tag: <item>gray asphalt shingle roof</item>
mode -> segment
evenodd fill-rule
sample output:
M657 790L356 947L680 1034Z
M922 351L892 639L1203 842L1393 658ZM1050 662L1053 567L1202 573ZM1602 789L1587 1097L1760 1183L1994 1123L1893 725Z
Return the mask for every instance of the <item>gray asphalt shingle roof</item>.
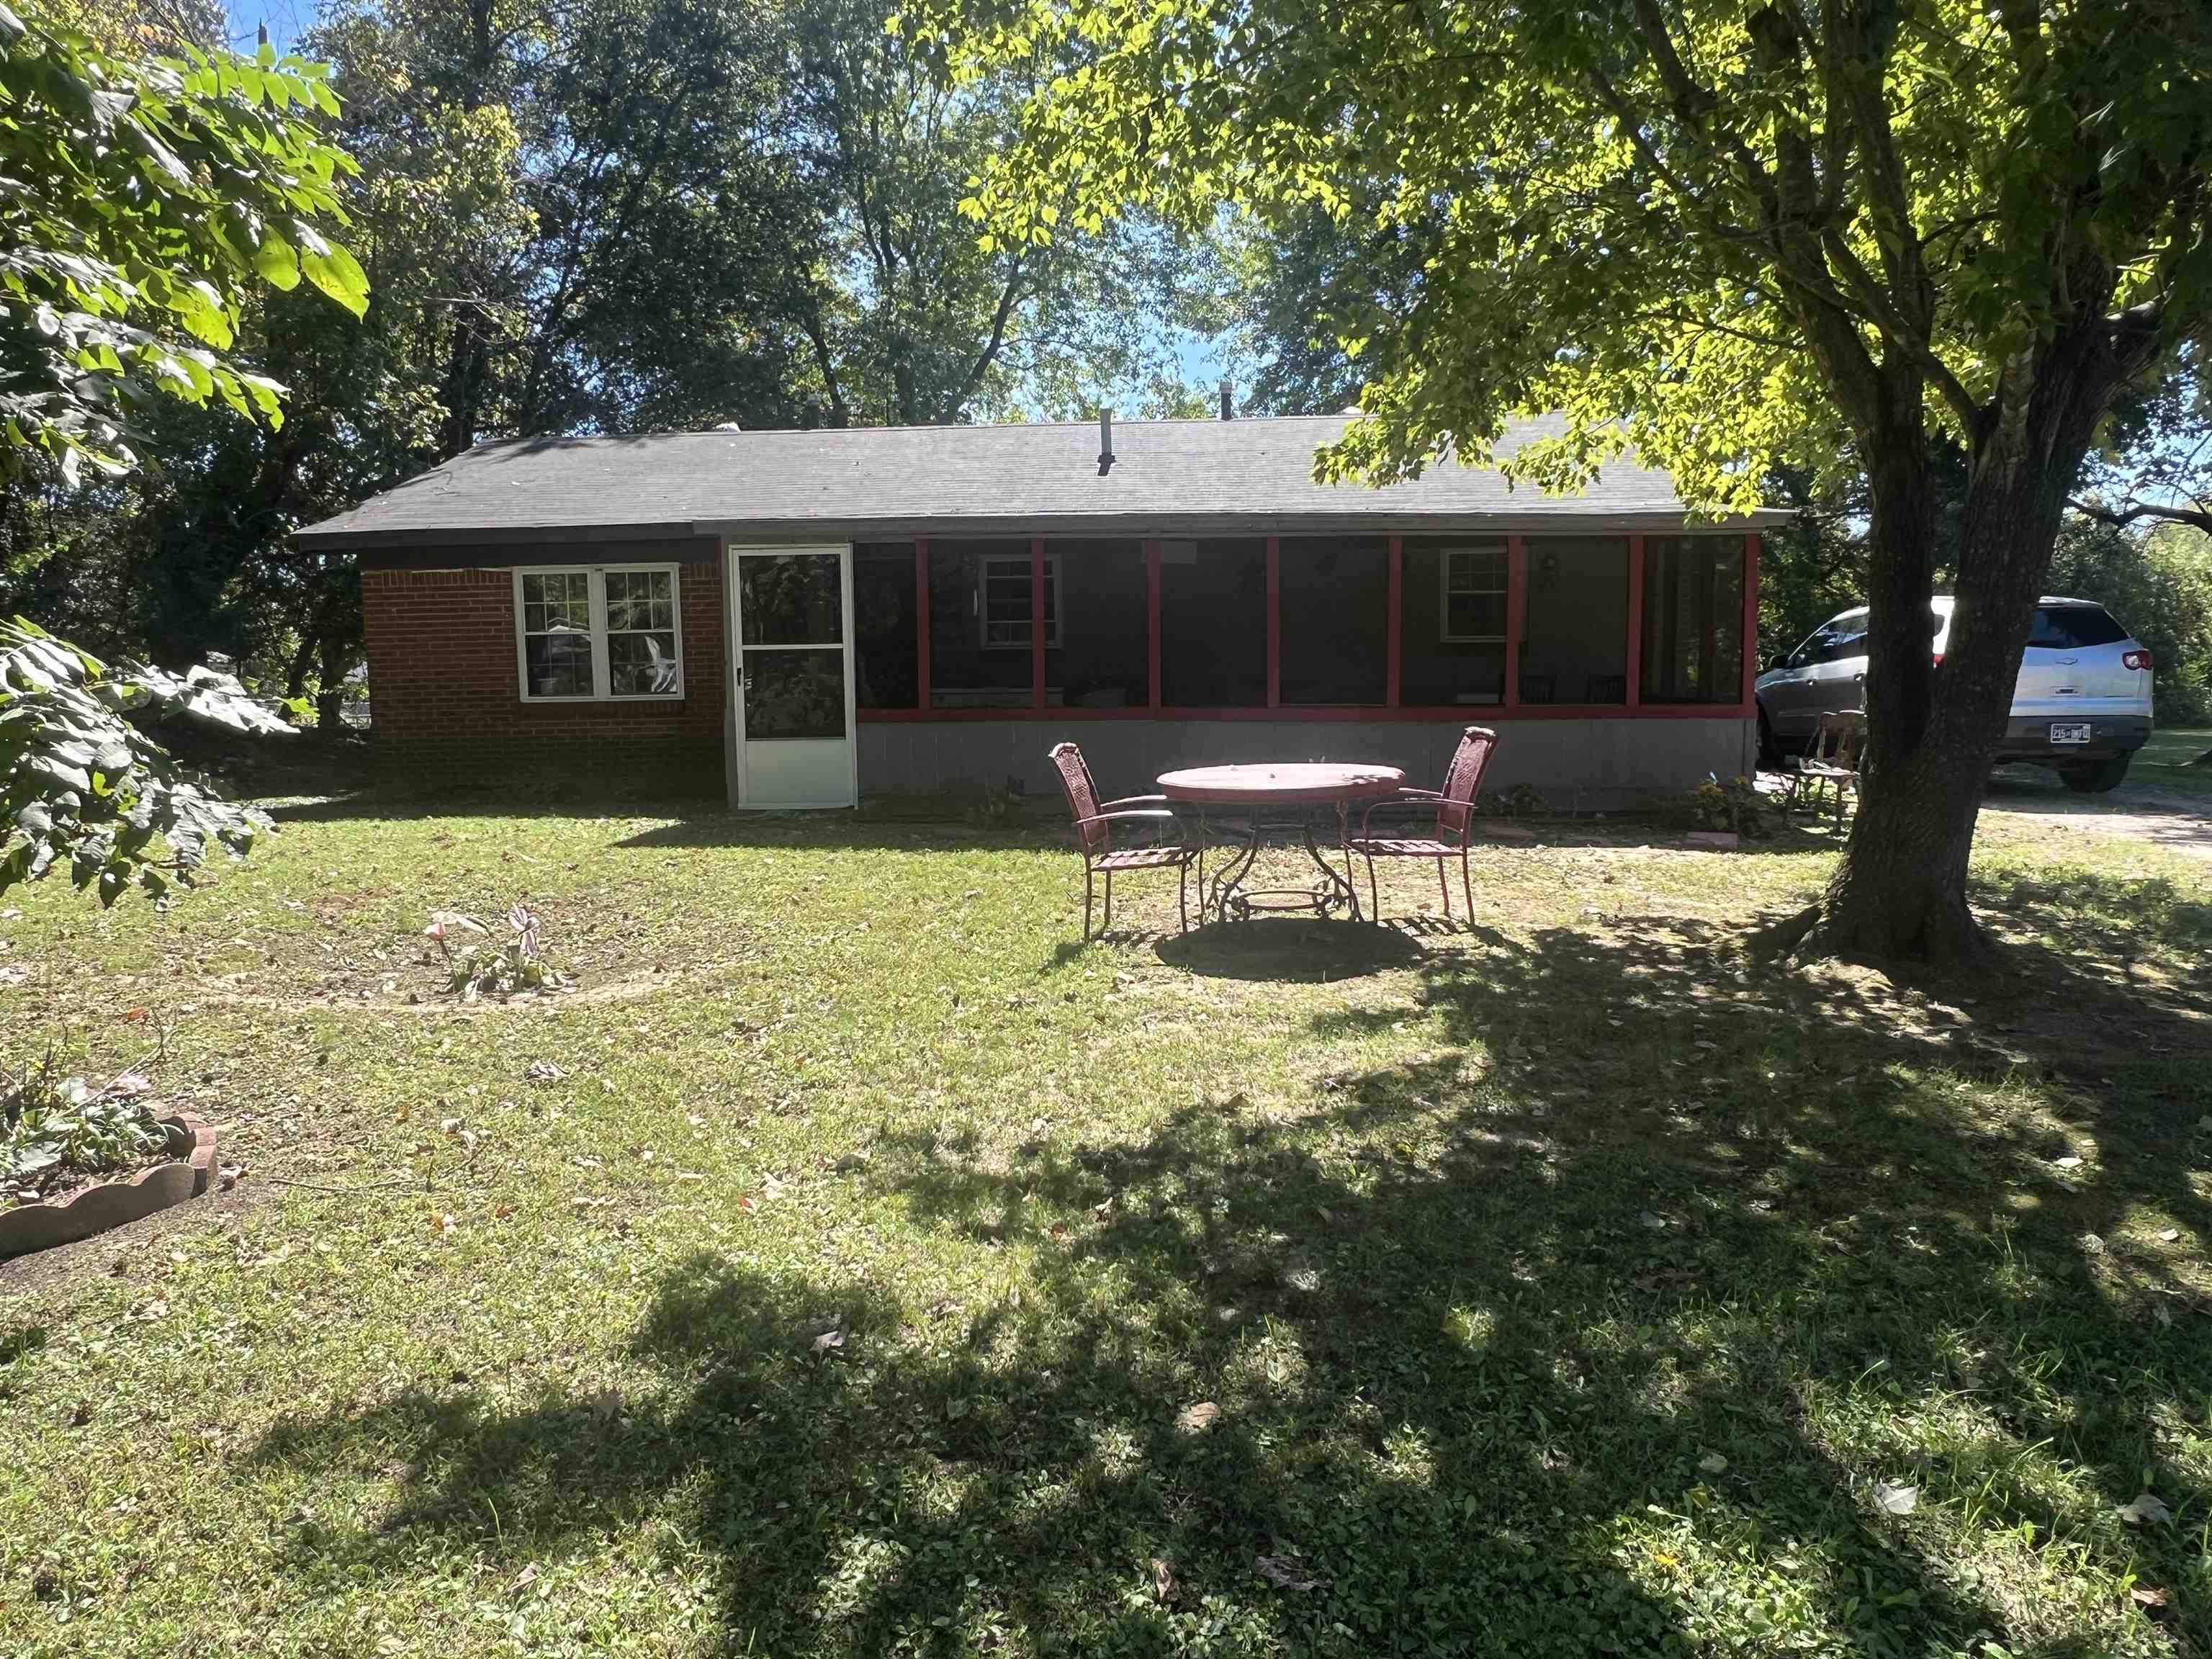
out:
M1667 474L1622 458L1583 495L1552 496L1527 485L1510 490L1496 471L1438 463L1418 480L1384 488L1316 485L1310 476L1315 450L1338 439L1348 416L1116 422L1111 472L1098 477L1096 422L661 434L631 437L542 438L487 443L299 536L405 544L644 533L849 538L903 535L1103 530L1160 534L1327 528L1665 529L1684 513ZM1553 424L1524 422L1508 434L1505 449ZM1779 521L1784 514L1761 514L1739 523Z

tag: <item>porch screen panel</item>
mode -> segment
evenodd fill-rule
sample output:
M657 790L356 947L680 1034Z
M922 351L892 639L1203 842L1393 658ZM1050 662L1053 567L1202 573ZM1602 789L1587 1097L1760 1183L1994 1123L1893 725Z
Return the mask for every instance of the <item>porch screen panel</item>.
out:
M929 563L932 707L939 708L1028 708L1031 701L1030 543L1026 538L931 541ZM1048 644L1057 619L1048 607L1047 621Z
M1267 703L1267 543L1260 538L1167 541L1163 544L1161 620L1163 696L1164 705L1178 708L1264 708Z
M854 567L856 701L860 708L914 708L918 703L918 660L915 619L915 544L910 542L855 544Z
M1388 542L1386 537L1285 538L1279 543L1280 698L1285 705L1381 705L1386 697L1388 605Z
M1408 707L1493 706L1503 702L1507 619L1508 545L1504 537L1460 536L1406 538L1402 545L1401 703Z
M1526 542L1527 591L1519 656L1520 701L1527 704L1623 705L1626 701L1628 544L1626 538L1530 538Z
M1733 536L1648 537L1645 546L1641 698L1650 703L1737 703L1741 698L1744 539Z
M1142 541L1134 539L1055 540L1046 544L1047 567L1060 610L1056 634L1048 629L1046 667L1047 703L1077 708L1139 708L1149 696L1147 583Z

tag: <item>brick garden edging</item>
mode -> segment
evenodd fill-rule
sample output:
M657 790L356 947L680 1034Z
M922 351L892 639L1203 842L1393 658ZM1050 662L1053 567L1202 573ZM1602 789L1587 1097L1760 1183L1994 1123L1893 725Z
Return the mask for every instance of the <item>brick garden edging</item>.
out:
M178 1158L125 1179L94 1185L61 1203L34 1202L0 1212L0 1260L82 1240L174 1206L205 1191L211 1179L216 1142L215 1127L193 1114L179 1114L161 1120L171 1129L171 1144Z

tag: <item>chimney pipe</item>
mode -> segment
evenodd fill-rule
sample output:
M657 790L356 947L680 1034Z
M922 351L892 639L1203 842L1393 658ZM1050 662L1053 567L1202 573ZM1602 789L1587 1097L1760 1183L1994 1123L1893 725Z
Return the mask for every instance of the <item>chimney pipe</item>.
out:
M1110 410L1101 409L1099 419L1101 451L1098 459L1098 477L1106 477L1115 459L1112 446L1112 414Z
M1232 398L1232 386L1231 380L1224 377L1219 385L1219 418L1225 422L1234 418Z

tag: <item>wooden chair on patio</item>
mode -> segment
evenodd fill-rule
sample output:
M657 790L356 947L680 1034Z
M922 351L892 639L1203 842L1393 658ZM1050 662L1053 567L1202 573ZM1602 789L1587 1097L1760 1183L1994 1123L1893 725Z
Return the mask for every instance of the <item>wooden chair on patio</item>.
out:
M1092 776L1077 744L1064 741L1049 751L1074 818L1073 827L1085 871L1085 942L1091 940L1095 878L1103 876L1104 907L1099 933L1110 928L1115 873L1134 870L1176 868L1179 875L1178 902L1182 929L1188 932L1188 888L1191 867L1199 850L1182 837L1180 821L1160 794L1101 800ZM1132 846L1115 846L1112 829L1115 823L1146 826L1156 833L1170 832L1175 839Z
M1436 862L1446 919L1451 919L1446 863L1455 855L1460 862L1469 926L1474 922L1468 841L1482 780L1497 744L1497 733L1488 727L1466 726L1450 763L1441 792L1407 787L1369 807L1362 816L1358 834L1346 842L1347 865L1352 854L1365 858L1370 888L1370 916L1379 921L1381 916L1376 868L1376 860L1432 860ZM1431 820L1427 825L1408 824L1409 829L1428 828L1430 833L1389 836L1373 834L1370 822L1376 813L1393 811Z

